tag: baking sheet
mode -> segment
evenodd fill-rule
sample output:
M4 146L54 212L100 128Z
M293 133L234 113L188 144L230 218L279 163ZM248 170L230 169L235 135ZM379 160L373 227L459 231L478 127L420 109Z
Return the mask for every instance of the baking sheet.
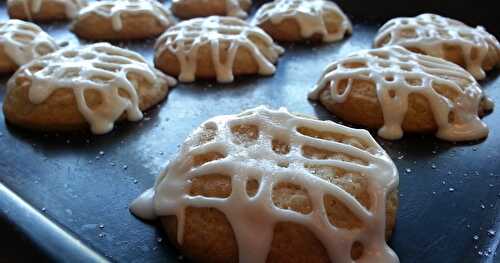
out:
M395 13L406 15L439 10L446 15L472 22L483 19L485 24L495 21L494 14L461 11L454 5L445 6L440 2L415 1L396 5L391 1L376 1L379 5L362 1L337 1L354 21L354 35L338 43L322 45L285 44L286 52L279 62L276 74L271 77L238 77L235 83L223 85L205 81L189 84L181 84L172 89L167 100L146 114L142 123L120 123L113 132L102 136L94 136L87 132L75 134L42 134L26 131L0 121L0 182L58 226L97 253L112 261L125 262L177 262L179 254L168 245L160 229L139 220L129 213L128 204L143 191L152 186L154 179L169 158L175 154L185 137L204 120L222 114L232 114L263 104L276 108L284 106L292 111L315 115L322 119L336 119L319 105L309 102L306 97L324 67L335 59L357 50L369 48L378 27ZM390 243L402 262L499 262L500 258L496 254L499 241L500 203L500 109L485 118L491 130L489 137L482 141L456 144L440 141L433 136L407 135L403 140L391 142L376 138L394 160L400 171L400 204L395 231ZM78 39L67 30L67 24L53 24L42 26L60 42L68 41L72 45L78 45ZM500 83L499 70L494 70L482 84L488 94L496 101L500 101ZM151 61L153 40L143 42L115 43L139 52ZM5 211L9 205L4 202L0 204L0 217L8 217ZM0 78L0 100L4 95L6 78ZM0 2L0 18L6 19L5 4ZM419 3L428 9L412 9ZM490 28L498 36L500 28ZM48 254L58 253L45 249L39 245ZM41 220L38 227L44 227Z

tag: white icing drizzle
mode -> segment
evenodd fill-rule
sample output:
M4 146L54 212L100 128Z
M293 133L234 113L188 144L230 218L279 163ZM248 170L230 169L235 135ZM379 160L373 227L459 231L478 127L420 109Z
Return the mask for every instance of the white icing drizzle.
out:
M174 26L169 28L158 40L155 45L156 59L167 49L176 56L179 62L181 69L179 80L183 82L191 82L195 80L197 66L198 52L199 48L204 45L210 45L212 59L218 82L231 82L234 78L232 71L237 52L239 48L244 48L249 51L259 67L259 74L268 75L275 73L275 67L271 61L275 61L284 51L281 47L275 44L271 38L262 29L250 25L239 19L231 17L227 17L211 16L206 18L197 18L181 22ZM229 47L227 51L221 51L222 47L222 43L226 43ZM227 52L227 57L224 62L220 52ZM257 39L265 46L261 48L254 40Z
M63 4L65 6L66 14L67 18L71 19L75 18L79 10L85 6L86 6L87 2L86 0L8 0L8 6L21 3L23 5L25 13L30 21L32 19L32 15L40 12L43 4L50 2L54 2L59 4Z
M4 22L0 22L0 45L3 45L4 52L13 62L20 66L36 58L52 52L58 49L58 47L53 38L46 33L38 26L32 23L14 19Z
M237 115L219 116L205 122L201 127L215 129L216 133L213 139L205 144L199 145L200 128L185 141L178 156L158 178L153 189L148 190L131 204L131 211L138 216L148 219L176 214L178 222L178 241L182 244L184 231L185 211L186 207L213 207L224 213L232 227L239 251L239 263L265 262L272 242L274 225L279 222L293 222L307 227L323 244L332 262L354 262L351 258L351 247L356 240L362 242L364 247L363 255L357 262L399 262L398 258L385 242L386 200L388 193L397 187L399 179L397 169L389 157L366 130L353 129L331 122L304 118L293 115L283 108L277 111L259 107ZM354 197L337 185L324 180L307 170L306 165L316 165L334 167L365 175L367 179L367 189L372 201L369 211ZM274 205L272 198L272 189L278 182L289 182L300 186L307 190L313 211L308 214L282 209ZM190 182L194 178L210 174L222 174L231 176L232 193L225 199L189 195ZM334 226L330 223L325 210L323 199L325 195L333 196L348 207L363 223L363 228L352 231ZM365 161L367 165L343 160L315 160L304 157L301 150L301 145L308 145L322 149L343 153ZM232 140L231 126L244 124L256 125L259 129L259 136L252 145L235 144ZM331 141L307 136L297 131L300 127L308 127L324 132L332 132L361 141L366 148L351 145L346 141ZM192 158L196 155L211 152L222 152L226 157L193 168ZM286 138L290 145L290 152L285 155L275 153L272 149L272 138ZM246 192L246 182L253 178L261 184L255 196L249 197ZM290 166L285 168L278 166L285 161Z
M114 123L125 112L129 121L137 121L142 119L142 113L139 107L139 96L137 90L139 84L127 77L129 73L138 74L151 84L150 89L158 89L164 85L175 86L175 80L154 69L138 53L116 47L106 43L99 43L81 47L75 50L69 49L61 50L35 60L25 65L9 80L8 87L13 89L17 84L16 79L22 75L28 82L19 85L29 85L29 98L32 103L37 104L44 102L54 92L59 89L72 89L80 112L89 123L92 131L97 134L107 133L113 129ZM86 90L96 90L101 96L101 104L94 109L90 108L86 101L85 94ZM120 91L127 93L129 98L119 95Z
M434 119L438 127L437 137L446 140L457 141L481 139L488 135L488 129L478 116L479 105L484 96L479 85L469 73L457 65L442 59L414 53L399 46L389 46L378 49L365 50L354 53L329 65L314 89L308 96L312 99L318 100L322 92L326 89L330 91L332 99L337 103L342 103L349 97L354 80L367 80L375 83L378 100L382 109L385 124L378 132L379 136L388 139L400 139L403 135L402 125L408 108L408 96L412 93L418 93L426 98L433 112ZM459 95L454 101L442 95L434 89L432 85L442 85ZM341 80L348 80L347 86L343 92L339 91ZM449 121L449 116L453 111L455 119L453 123ZM348 64L354 64L361 65L354 68ZM393 92L394 96L389 95Z
M337 41L343 38L346 32L352 33L352 26L350 21L338 6L334 2L322 0L277 0L265 4L260 8L255 16L254 21L255 24L260 25L267 21L271 21L271 23L276 24L281 23L283 20L292 18L296 20L299 26L302 37L306 39L311 37L315 34L321 34L324 42L330 42ZM334 32L328 32L326 24L325 17L331 16L333 15L337 15L341 17L342 21L338 29Z
M240 18L245 19L248 15L246 11L242 9L241 4L242 2L247 3L248 7L252 4L251 0L225 0L226 4L226 8L227 16L231 16Z
M500 62L500 44L494 36L485 31L483 27L479 26L475 28L470 27L459 21L433 14L423 14L416 17L406 18L396 18L389 21L380 29L375 39L375 46L388 45L397 44L409 48L417 48L428 55L443 58L445 58L448 46L455 46L461 49L465 63L466 69L477 79L481 79L485 78L485 73L482 67L489 51L494 51L496 63ZM383 42L389 39L387 43Z
M196 4L200 7L197 8L204 8L204 6L203 5L208 3L211 1L224 1L226 9L226 15L229 16L236 17L244 19L248 16L247 12L242 8L242 4L240 3L244 3L248 6L250 6L252 2L251 0L198 0L199 3ZM191 1L193 0L173 0L174 5L176 2Z
M78 19L80 19L91 14L97 15L111 19L114 31L120 31L123 29L122 14L144 14L152 16L165 27L169 26L173 21L173 17L168 10L155 0L121 0L117 1L106 1L94 2L79 12Z

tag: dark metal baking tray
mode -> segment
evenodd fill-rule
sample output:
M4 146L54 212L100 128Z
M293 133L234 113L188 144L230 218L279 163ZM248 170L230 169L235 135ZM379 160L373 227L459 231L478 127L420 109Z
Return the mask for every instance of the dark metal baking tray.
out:
M271 77L239 77L234 84L224 85L204 81L193 84L181 84L172 90L167 100L147 114L142 123L120 123L112 133L101 136L94 136L88 133L70 134L40 134L19 129L0 121L0 240L7 245L0 246L0 261L20 261L43 257L46 261L88 262L105 260L123 262L174 262L178 260L178 253L170 247L159 228L140 221L128 212L128 203L153 184L154 178L192 129L208 118L222 114L229 114L262 104L277 107L285 106L293 111L316 115L322 119L336 119L320 106L307 101L306 95L318 78L324 66L349 52L370 47L377 28L389 18L400 15L414 15L424 12L435 12L460 19L472 24L482 24L499 37L500 29L490 1L371 1L351 0L338 2L354 22L354 35L338 43L324 45L286 44L286 52L280 60L276 74ZM391 142L376 138L393 158L400 171L400 205L396 229L390 243L403 262L500 262L500 256L496 255L500 238L500 153L500 109L485 118L492 132L486 140L469 143L450 143L439 140L432 136L407 135L403 140ZM59 40L75 45L79 42L67 29L67 24L53 24L42 26ZM500 83L499 70L495 70L482 84L487 92L495 101L500 101ZM153 40L123 44L118 44L138 51L151 61ZM4 97L6 77L0 80L0 98ZM5 4L0 2L0 18L6 19Z

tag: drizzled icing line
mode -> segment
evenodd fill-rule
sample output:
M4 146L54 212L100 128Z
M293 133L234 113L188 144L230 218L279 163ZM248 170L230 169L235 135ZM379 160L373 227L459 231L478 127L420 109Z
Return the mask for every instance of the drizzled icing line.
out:
M46 33L38 26L32 23L14 19L4 22L0 22L0 45L3 45L3 49L7 56L15 63L20 66L36 58L52 52L58 49L58 46L53 39L53 38Z
M244 19L248 16L247 12L242 8L240 3L242 2L246 3L247 7L251 5L251 0L225 0L226 6L226 10L227 16L231 16L240 18ZM206 1L208 0L204 0L202 1Z
M171 215L177 216L178 228L178 240L182 245L184 232L185 211L186 207L213 207L224 213L231 225L238 247L239 263L265 262L272 242L274 225L279 222L293 222L305 226L322 242L332 262L351 262L351 247L355 241L362 240L365 254L358 262L399 262L397 257L385 242L386 204L387 195L397 187L399 178L396 167L388 156L367 131L349 128L332 122L303 118L290 114L286 109L270 110L264 107L259 107L236 115L221 116L208 120L185 141L177 158L172 161L157 180L154 187L147 191L131 204L131 211L138 216L149 219ZM337 185L320 178L307 169L307 165L320 165L339 168L366 176L367 181L367 190L372 198L369 211L354 197ZM289 182L306 188L313 210L308 215L279 208L274 205L271 194L274 185L281 182ZM189 195L189 187L191 179L208 174L222 174L231 176L231 194L223 199ZM344 204L363 222L363 228L353 231L337 227L329 223L325 210L323 199L325 195L331 195ZM301 151L302 144L345 154L363 160L367 164L345 160L318 160L306 158ZM258 129L258 138L250 145L237 144L233 141L231 128L236 125L256 125ZM308 127L323 132L332 132L349 139L331 141L308 136L297 131L302 127ZM193 168L192 158L196 155L218 151L225 154L225 158L212 161ZM286 138L290 146L290 152L283 156L272 150L272 138ZM246 192L246 182L252 178L261 183L255 196L249 197ZM200 145L200 135L205 128L216 131L212 140ZM252 215L259 215L259 220L248 220ZM286 168L279 166L284 162L290 165ZM351 144L353 138L361 143ZM258 229L259 235L252 234Z
M242 7L242 3L246 6L250 6L252 2L251 0L221 0L225 2L226 14L228 16L237 17L243 19L247 18L248 14L247 13ZM206 4L213 0L199 0L199 4L197 5L201 5L197 8L203 8L203 4ZM173 4L184 1L190 1L188 0L173 0Z
M43 4L45 3L52 2L64 5L65 6L66 16L71 19L75 17L80 9L87 5L86 0L8 0L8 6L16 4L22 4L24 8L25 13L30 21L32 18L33 14L38 14L41 10Z
M121 0L119 1L106 1L94 2L79 12L78 16L81 18L93 14L101 16L106 18L110 18L112 22L113 30L120 31L123 29L122 14L144 14L152 16L165 27L169 26L173 22L173 17L168 10L155 0Z
M271 61L277 60L278 56L284 52L284 49L274 43L272 39L262 29L250 25L239 19L231 17L227 17L212 16L205 18L197 18L181 22L176 25L169 28L157 41L155 45L156 55L156 59L167 50L176 56L179 62L181 70L179 80L183 82L191 82L195 80L197 66L198 52L201 46L205 45L209 45L217 79L220 82L231 82L234 78L232 71L237 52L239 48L245 48L249 51L259 67L259 74L268 75L275 73L275 67ZM229 47L227 50L221 50L221 43L227 43ZM260 47L252 39L258 39L265 47ZM227 52L227 58L223 61L221 53Z
M139 121L143 116L139 106L138 83L128 78L129 73L138 74L152 85L149 89L158 89L163 85L175 86L175 80L154 69L137 53L119 48L106 43L98 43L91 45L80 47L76 50L67 49L58 51L35 60L25 65L9 80L8 86L9 90L17 86L16 79L22 76L28 79L29 91L29 100L34 104L43 103L53 93L59 89L72 89L80 112L90 125L93 133L100 134L106 133L112 130L116 120L125 112L129 121ZM97 108L91 110L86 101L85 94L86 90L94 90L100 93L102 102ZM129 98L119 95L120 91L127 93Z
M330 42L337 41L343 38L346 32L352 33L352 25L350 21L338 6L334 2L322 0L277 0L263 5L258 11L254 19L254 24L260 25L270 20L272 24L280 24L283 20L292 18L297 22L300 28L301 36L306 39L311 37L315 34L321 34L324 42ZM329 32L326 24L325 17L335 15L343 18L337 30L333 32Z
M324 90L328 90L335 103L344 103L349 96L353 88L353 80L368 80L375 84L377 97L382 109L385 124L378 130L378 135L386 139L400 139L403 135L402 125L408 109L408 96L412 93L417 93L425 97L428 101L438 128L437 136L443 140L457 141L481 139L487 136L488 129L478 116L479 105L484 96L480 86L470 74L459 66L442 59L414 53L398 46L390 46L377 49L360 51L338 60L328 66L309 97L317 101ZM432 87L435 85L443 85L458 95L455 101L443 96ZM341 80L348 80L347 86L343 92L339 92ZM455 117L451 124L449 117L452 111Z
M459 21L432 14L424 14L414 17L394 18L381 27L375 39L375 46L379 47L383 45L401 45L408 48L417 48L429 55L446 59L447 47L451 46L455 46L459 47L462 53L466 68L476 79L483 79L486 75L482 66L487 57L489 52L493 51L496 63L500 62L500 44L496 38L490 34L481 26L474 28L468 26Z

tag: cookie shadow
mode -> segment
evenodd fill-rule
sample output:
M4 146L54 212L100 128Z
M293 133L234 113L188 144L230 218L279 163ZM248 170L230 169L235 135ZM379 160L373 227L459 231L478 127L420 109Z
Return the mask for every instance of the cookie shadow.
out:
M500 67L495 67L494 69L488 72L486 78L480 81L478 81L482 87L486 90L487 90L495 85L494 84L498 81L500 81Z

